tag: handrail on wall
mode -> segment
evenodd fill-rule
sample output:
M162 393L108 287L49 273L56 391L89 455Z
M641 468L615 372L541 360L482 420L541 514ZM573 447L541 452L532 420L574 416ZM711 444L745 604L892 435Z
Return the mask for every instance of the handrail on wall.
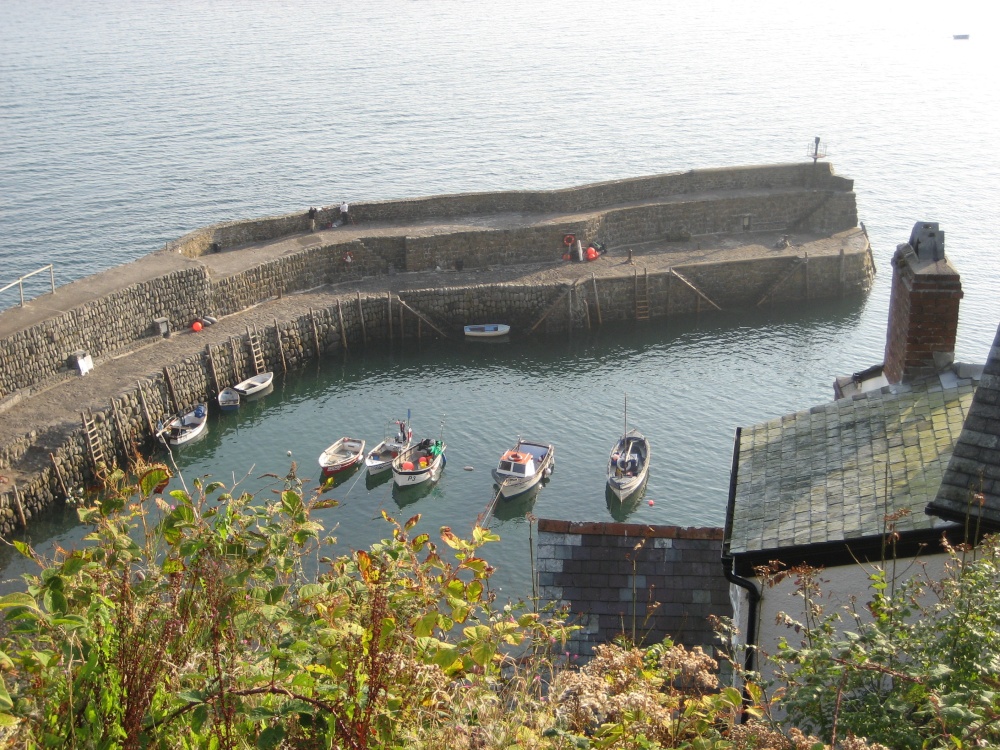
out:
M22 276L0 289L0 294L15 286L19 286L20 298L20 306L23 307L25 302L24 296L23 283L25 279L47 270L50 272L50 279L51 291L54 295L55 290L54 277L54 264L49 264Z

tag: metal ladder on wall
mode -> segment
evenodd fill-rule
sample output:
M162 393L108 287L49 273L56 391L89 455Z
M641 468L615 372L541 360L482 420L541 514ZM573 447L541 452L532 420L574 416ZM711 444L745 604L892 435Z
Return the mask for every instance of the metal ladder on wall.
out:
M650 316L649 298L648 269L644 269L643 279L641 285L638 276L638 269L636 269L634 277L635 281L635 320L649 320Z
M255 374L260 374L266 371L266 364L263 355L259 339L256 330L252 333L248 326L247 331L249 344L253 355L255 370Z
M89 408L86 412L81 412L81 416L88 449L92 462L95 474L103 483L107 473L107 464L103 446L93 413Z

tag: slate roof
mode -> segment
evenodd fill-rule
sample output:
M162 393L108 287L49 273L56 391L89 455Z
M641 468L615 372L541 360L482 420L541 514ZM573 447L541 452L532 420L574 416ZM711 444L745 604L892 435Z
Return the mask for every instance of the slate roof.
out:
M936 497L929 505L928 511L955 520L964 520L967 512L994 527L1000 525L1000 328L998 328L979 386ZM973 497L980 492L981 497Z
M897 531L924 530L947 524L924 513L927 505L935 497L977 388L975 377L958 378L952 370L906 385L890 386L818 406L741 430L734 500L727 542L729 554L750 553L882 536L886 514L906 507L911 512L896 523Z

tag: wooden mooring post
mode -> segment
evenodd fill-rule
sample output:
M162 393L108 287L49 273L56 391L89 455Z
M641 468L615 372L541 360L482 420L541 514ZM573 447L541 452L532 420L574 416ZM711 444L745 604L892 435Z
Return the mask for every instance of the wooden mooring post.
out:
M602 315L598 290L596 275L592 273L593 291L594 291L596 315L597 319L597 326L602 327Z
M27 521L18 489L16 483L12 483L13 490L13 494L17 508L23 527L27 530Z
M317 359L320 357L320 339L315 314L312 308L310 308L309 312L311 323L315 351Z
M216 396L221 392L221 388L216 365L213 350L213 345L209 344L205 348L208 356Z
M276 340L282 363L283 372L287 374L287 362L282 338L278 321L275 316L274 323Z
M360 289L357 293L357 300L362 336L362 344L366 347L367 341L366 326Z
M146 420L150 435L155 437L156 431L147 402L141 380L137 382L137 389L139 394L140 400Z
M167 367L163 367L163 372L168 394L168 411L175 411L179 412L181 407L176 395L169 372Z
M534 332L541 324L572 290L572 286L564 292L548 307L546 309L540 317L532 326L528 331L528 335Z
M229 340L232 358L233 374L234 383L242 380L242 369L238 364L238 355L236 345L236 339L231 336Z
M64 494L64 497L68 499L70 494L57 462L53 453L49 453L50 457L56 477Z
M568 295L568 307L567 330L568 338L572 339L573 326L574 322L573 317L573 303L575 286L571 286Z
M392 295L391 291L387 291L387 333L390 346L393 344L393 331L392 308Z
M410 311L418 320L418 340L420 335L420 322L423 321L443 338L448 339L449 337L440 329L436 326L426 317L411 307L400 298L397 299L400 305Z
M123 455L128 456L130 445L130 440L119 411L117 399L111 398L111 413L121 441ZM112 447L113 449L113 440Z
M342 348L345 352L348 351L348 342L345 325L342 309L341 300L337 299L337 311L340 330Z

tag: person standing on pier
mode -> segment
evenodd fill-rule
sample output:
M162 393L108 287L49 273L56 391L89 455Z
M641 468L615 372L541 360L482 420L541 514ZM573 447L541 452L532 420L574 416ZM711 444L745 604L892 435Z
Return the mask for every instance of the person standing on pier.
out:
M350 222L349 210L349 206L347 201L343 201L340 206L341 223L346 226Z

